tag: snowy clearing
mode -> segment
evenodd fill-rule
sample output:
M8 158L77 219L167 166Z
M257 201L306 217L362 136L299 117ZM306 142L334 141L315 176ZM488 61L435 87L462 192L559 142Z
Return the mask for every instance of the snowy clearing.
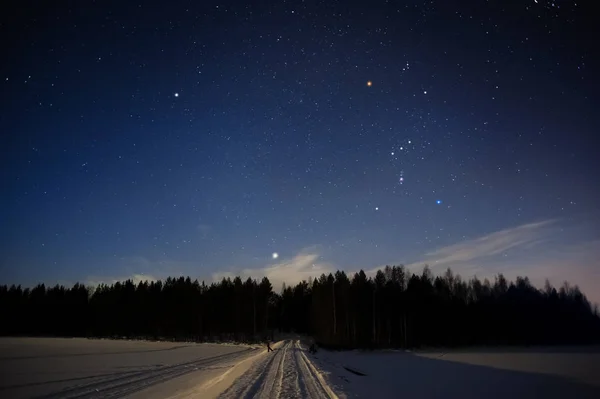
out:
M356 398L396 398L400 397L437 398L479 398L494 399L543 397L547 398L600 398L600 348L592 347L576 348L487 348L445 351L382 351L364 352L360 351L338 352L321 351L313 358L313 362L324 370L328 370L327 377L328 382L336 392L345 392L339 397Z
M228 345L137 341L34 338L2 338L0 344L0 397L22 398L35 397L53 398L102 397L125 397L142 390L149 395L153 389L157 389L170 380L176 380L180 385L191 384L186 378L192 375L194 385L235 364L260 352L256 347Z
M315 355L309 354L297 338L288 338L273 345L274 352L268 354L264 347L250 346L163 342L33 338L0 338L0 397L21 398L74 398L127 397L135 399L248 398L396 398L400 397L443 398L453 397L494 399L542 397L547 398L600 398L600 347L566 348L485 348L458 350L343 352L320 351Z

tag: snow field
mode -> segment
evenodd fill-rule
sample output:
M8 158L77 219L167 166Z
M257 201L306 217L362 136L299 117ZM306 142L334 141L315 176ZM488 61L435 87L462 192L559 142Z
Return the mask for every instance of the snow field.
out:
M127 397L132 399L251 398L329 398L333 399L418 397L423 398L446 398L450 397L498 399L542 397L546 399L571 398L575 399L600 398L600 347L494 348L438 349L411 351L397 350L332 352L320 349L315 355L308 353L302 337L290 335L273 345L274 352L268 354L265 346L240 346L190 343L34 338L0 338L0 398L108 398Z
M542 397L546 399L571 398L575 399L600 398L600 348L584 347L580 348L473 348L445 351L359 351L333 352L321 350L313 358L313 363L327 371L327 383L338 392L343 392L347 398L396 398L401 397L474 399L479 398L494 399ZM351 371L356 371L364 375L358 375Z
M222 367L229 367L258 352L258 349L245 346L226 346L211 344L160 342L43 338L0 338L0 397L20 398L43 397L47 398L116 397L129 396L140 390L149 395L173 380L180 384L190 375L194 375L195 386L218 371L223 372Z

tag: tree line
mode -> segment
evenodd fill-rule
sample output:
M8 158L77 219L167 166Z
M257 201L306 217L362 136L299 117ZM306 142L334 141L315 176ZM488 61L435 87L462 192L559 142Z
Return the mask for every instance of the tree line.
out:
M293 332L312 335L320 345L333 348L408 348L426 346L589 344L600 342L600 313L577 287L565 282L558 290L547 282L543 289L536 289L525 276L510 282L500 273L492 282L475 278L466 281L448 269L442 276L434 276L426 265L421 274L412 273L402 266L387 266L370 279L362 270L350 277L342 271L283 287L277 294L266 277L259 281L254 279L228 278L209 284L183 277L135 283L130 280L90 287L78 283L69 288L59 285L47 287L42 283L31 289L18 286L0 286L0 336L51 336L168 339L176 340L257 342L280 332Z

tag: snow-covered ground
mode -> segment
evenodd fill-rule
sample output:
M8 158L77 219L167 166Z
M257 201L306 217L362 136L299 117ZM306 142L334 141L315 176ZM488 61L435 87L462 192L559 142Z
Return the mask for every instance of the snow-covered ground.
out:
M151 394L153 390L161 391L160 397L164 397L164 385L173 380L177 380L178 386L169 385L174 393L213 377L243 360L251 357L263 350L250 346L115 340L61 339L41 338L1 338L0 343L0 397L23 398L43 396L47 398L106 397L119 397L130 396L136 392Z
M40 397L51 398L81 398L129 397L134 399L235 398L440 398L528 398L532 397L555 398L600 398L600 347L529 349L518 348L417 351L332 352L321 350L315 355L309 354L296 336L285 339L273 345L274 352L268 354L264 347L249 346L163 342L28 338L0 338L0 397L13 398Z
M285 340L275 348L273 353L268 353L259 359L242 375L234 381L232 385L218 397L222 399L258 398L337 398L335 394L327 384L319 372L308 358L305 348L301 347L299 340Z
M325 379L340 397L355 398L473 398L500 399L513 398L600 398L600 347L564 348L484 348L444 351L437 350L410 352L405 351L343 352L321 351L312 359L316 366L327 371Z

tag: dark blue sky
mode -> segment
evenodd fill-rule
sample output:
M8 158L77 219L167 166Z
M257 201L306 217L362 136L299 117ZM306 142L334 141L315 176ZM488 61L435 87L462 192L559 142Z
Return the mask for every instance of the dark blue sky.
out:
M0 213L0 282L94 282L131 277L181 274L210 279L227 273L266 274L276 280L304 277L337 268L351 271L402 262L418 270L425 261L437 272L450 266L464 275L491 276L498 272L550 277L555 285L568 278L588 291L600 286L598 178L598 46L594 42L591 4L586 2L533 0L520 2L490 1L372 1L368 2L298 1L268 3L175 1L158 5L148 2L21 2L21 9L3 11L1 30L6 40L1 70L2 194Z

